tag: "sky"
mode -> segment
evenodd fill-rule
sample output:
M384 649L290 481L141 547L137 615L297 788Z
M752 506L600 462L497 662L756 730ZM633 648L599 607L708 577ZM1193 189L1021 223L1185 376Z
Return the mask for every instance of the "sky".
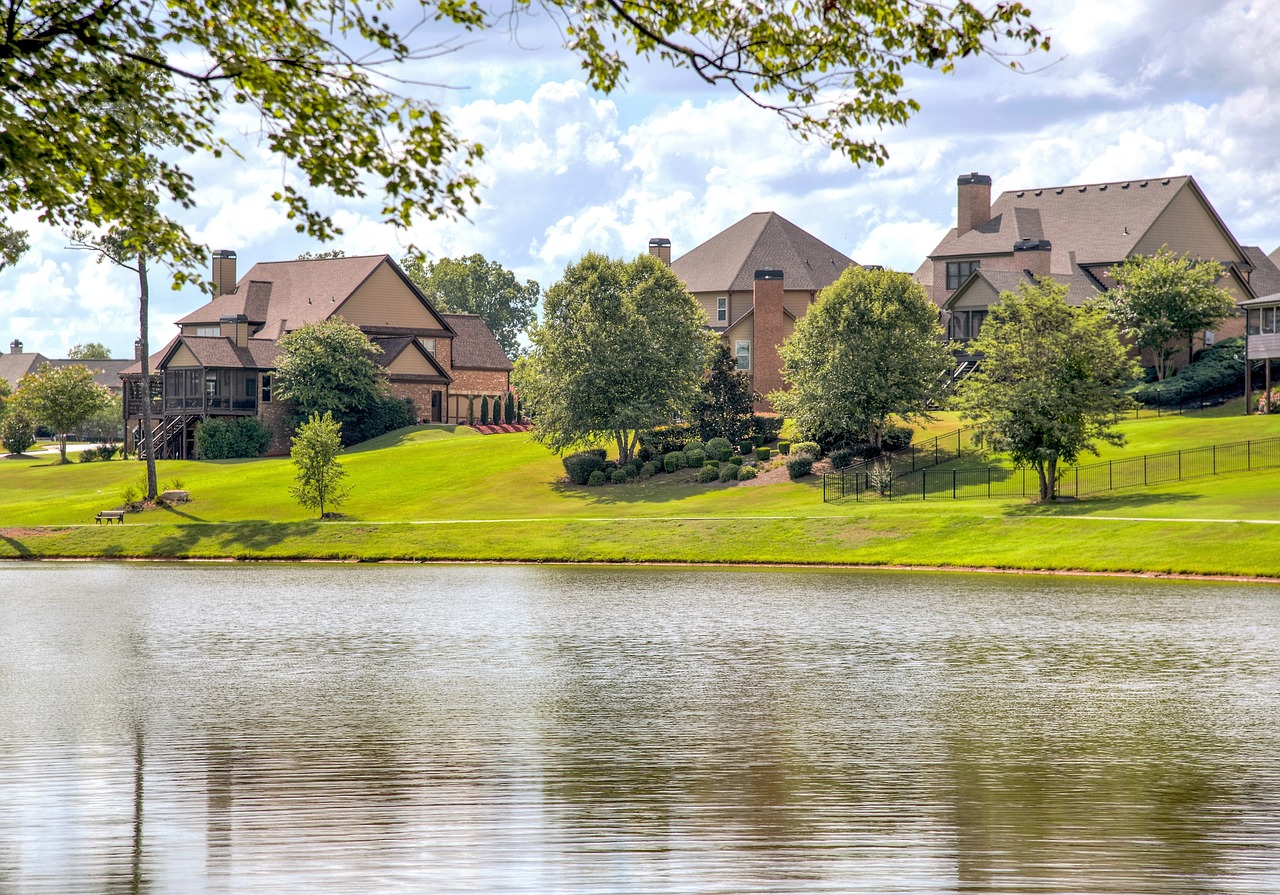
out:
M819 145L799 141L775 115L659 62L634 66L627 87L605 97L586 86L577 58L560 48L558 32L544 16L492 31L450 54L421 62L405 77L450 86L436 92L460 133L484 146L478 203L463 221L421 220L406 234L378 221L376 202L320 197L346 233L326 247L297 234L270 197L286 181L287 170L250 137L239 137L243 160L188 157L182 164L196 178L198 206L182 217L191 234L210 248L236 250L241 276L257 261L289 260L304 252L339 247L349 255L387 253L398 259L411 242L435 258L479 253L547 287L588 250L626 258L647 250L649 237L669 237L676 258L751 212L775 211L861 263L914 271L955 221L957 175L975 171L993 177L993 195L1003 190L1192 174L1238 241L1270 252L1280 245L1280 60L1280 18L1252 0L1027 0L1035 24L1051 36L1052 48L1015 73L987 56L962 60L954 73L912 72L905 90L924 107L907 125L877 133L891 156L883 167L857 166ZM137 283L132 273L68 248L64 233L42 226L33 213L11 216L9 225L30 231L31 249L18 264L0 272L0 353L18 338L26 350L63 358L76 343L103 342L115 357L131 357L137 332ZM163 273L152 281L150 344L161 346L177 332L173 322L208 300L192 288L172 292ZM252 134L254 121L227 117L227 134Z

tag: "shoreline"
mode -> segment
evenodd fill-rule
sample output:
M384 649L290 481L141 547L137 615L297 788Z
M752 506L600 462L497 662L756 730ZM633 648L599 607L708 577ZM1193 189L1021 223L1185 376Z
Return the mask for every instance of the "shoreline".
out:
M952 565L852 563L740 562L565 560L360 559L303 558L171 557L158 556L134 557L19 556L0 558L0 567L10 563L154 563L281 564L500 566L574 566L724 569L773 569L914 572L1135 579L1280 585L1280 577L1249 575L1165 572L1156 571L1063 569L1040 569L971 565Z

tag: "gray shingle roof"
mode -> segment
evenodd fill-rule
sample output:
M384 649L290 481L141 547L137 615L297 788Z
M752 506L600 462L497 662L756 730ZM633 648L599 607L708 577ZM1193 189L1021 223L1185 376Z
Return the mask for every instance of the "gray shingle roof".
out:
M1079 307L1101 294L1096 282L1086 274L1053 274L1047 278L1068 287L1066 301L1068 305ZM1024 281L1030 282L1032 278L1026 272L985 271L980 269L973 274L973 280L984 280L998 293L1017 291L1019 284ZM973 284L967 280L948 300L943 307L949 311L954 305Z
M0 355L0 377L8 381L11 389L16 389L19 380L25 374L38 371L45 362L56 368L76 365L85 366L92 372L94 381L101 386L114 390L120 390L119 373L134 362L127 360L108 359L94 360L72 359L50 359L38 353L27 353Z
M451 363L454 368L510 371L514 368L484 320L479 315L450 313L442 315L456 334L452 342L452 354Z
M1187 176L1005 191L992 203L992 219L960 237L953 228L929 257L1009 253L1018 239L1047 239L1052 242L1055 256L1072 249L1079 264L1118 261L1126 257L1182 188L1195 182Z
M1256 296L1269 296L1280 292L1280 267L1257 246L1242 246L1246 258L1254 268L1249 277L1249 285Z
M730 291L749 291L753 289L754 273L757 269L782 269L787 289L818 291L834 282L854 261L774 212L760 212L749 215L674 261L670 267L684 282L689 292Z
M0 378L7 380L11 390L16 390L19 380L25 375L38 369L42 363L50 360L39 353L31 352L0 354Z
M154 373L161 362L175 350L179 342L183 342L202 366L238 369L273 369L278 353L276 343L266 340L250 339L245 347L236 346L232 339L224 337L213 337L177 336L149 358L149 368ZM141 362L134 362L118 375L138 375L141 371Z
M430 353L421 349L416 337L410 336L375 336L369 340L382 349L383 353L375 356L375 362L385 368L389 367L405 350L413 346L415 351L420 351L439 376L448 381L452 381L452 377L447 373Z

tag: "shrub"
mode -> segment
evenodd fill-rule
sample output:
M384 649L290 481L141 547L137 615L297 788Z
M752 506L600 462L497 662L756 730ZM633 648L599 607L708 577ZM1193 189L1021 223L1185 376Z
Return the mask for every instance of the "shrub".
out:
M769 416L756 414L752 416L751 434L764 439L762 443L768 443L778 438L785 420L780 416Z
M687 466L687 459L683 453L679 451L673 451L665 454L663 461L663 465L666 472L672 473Z
M636 456L643 462L648 462L653 459L654 455L652 451L647 446L641 445L637 452Z
M783 440L778 442L778 447L779 453L785 456L790 454L791 442Z
M480 406L479 425L484 426L489 424L489 400L487 396L482 396Z
M127 506L136 503L139 499L140 493L136 484L128 484L122 489L121 496L122 502Z
M751 438L752 445L757 449L764 446L766 439L761 435L752 435Z
M907 426L889 425L881 436L881 449L886 452L891 452L903 450L911 444L915 433L913 428Z
M849 466L857 456L854 450L847 448L839 448L830 452L828 456L833 469L842 469Z
M416 421L416 411L412 400L393 397L386 397L372 402L367 408L340 416L342 431L341 436L343 445L348 446L372 439L393 430L411 425Z
M705 451L695 448L693 449L686 449L685 454L687 461L689 467L701 466L707 459Z
M611 477L612 484L625 484L628 480L628 468L618 468L613 470Z
M868 486L881 495L888 495L892 493L894 476L891 465L886 460L880 460L868 467L867 478Z
M618 462L614 460L605 460L603 466L603 470L607 475L611 476L613 472L619 468Z
M199 459L204 460L218 460L261 456L271 441L270 431L254 417L243 417L232 420L210 418L202 421L196 426L195 437Z
M0 443L12 455L22 454L35 443L35 431L36 425L34 417L24 406L11 399L5 413L0 418Z
M718 478L721 483L726 483L736 481L738 476L738 467L730 463L725 463L718 471Z
M768 461L770 458L771 451L769 447L759 446L756 449L756 459L762 461Z
M590 486L601 486L605 484L606 478L605 474L602 469L596 469L590 473L586 484Z
M808 455L811 460L816 459L821 456L821 450L819 446L816 442L806 441L804 442L796 442L791 445L791 455L794 456L800 454Z
M812 470L813 462L813 457L806 453L801 453L791 456L786 465L790 479L795 480L802 478L810 474Z
M717 468L710 466L705 466L700 469L697 477L697 481L704 484L717 481L719 477L719 473Z
M638 474L644 462L642 459L637 456L632 458L628 463L629 466L634 474Z
M695 451L706 453L706 447L704 443L698 440L694 439L686 442L683 446L683 450L686 454Z
M1133 397L1141 403L1149 405L1173 406L1243 386L1244 368L1241 359L1244 347L1244 338L1237 337L1221 341L1201 352L1197 359L1175 375L1168 377L1162 382L1154 382L1141 386L1133 392Z
M735 455L730 457L728 461L731 464L735 466L742 466L745 460L744 456L739 455Z
M571 483L578 485L590 484L589 479L593 472L599 471L603 477L605 451L601 449L591 449L564 456L562 462Z
M112 459L119 449L117 445L102 444L80 451L79 462L83 463L94 462L100 460L106 461Z
M635 463L628 463L625 467L620 467L620 471L624 473L624 476L628 479L634 478L640 476L641 464Z
M733 454L733 450L731 442L726 438L720 437L716 437L707 441L705 448L708 456L721 461L727 461Z
M1270 393L1263 392L1257 400L1255 408L1257 413L1262 414L1267 414L1280 413L1280 388L1273 388Z
M655 455L660 456L674 452L682 451L684 444L691 439L697 436L697 427L692 425L678 424L673 424L668 426L663 426L641 433L640 438L641 444Z
M642 479L647 479L652 477L658 470L658 465L651 461L643 464L640 469L639 476Z
M750 438L743 438L738 443L738 449L741 454L747 454L754 450L755 445Z
M745 481L755 479L757 476L757 470L751 466L744 465L737 467L737 481Z

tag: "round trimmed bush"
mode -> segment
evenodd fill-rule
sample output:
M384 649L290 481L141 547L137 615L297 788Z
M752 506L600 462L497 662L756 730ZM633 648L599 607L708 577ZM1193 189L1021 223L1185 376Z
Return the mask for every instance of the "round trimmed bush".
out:
M602 470L598 469L590 473L587 483L590 486L599 486L604 485L606 479L605 474Z
M737 468L737 481L745 481L757 478L757 470L752 466L743 465L738 467Z
M848 448L839 448L832 451L828 455L833 469L842 469L849 466L855 458L855 450Z
M698 440L690 440L683 445L683 451L687 454L691 451L700 451L704 453L706 452L706 445L702 442Z
M705 445L705 449L708 456L721 461L726 461L732 456L733 450L731 442L726 438L717 436L708 440Z
M670 473L680 469L686 468L688 464L686 455L682 452L676 451L665 455L663 460L665 470Z
M734 455L729 458L728 462L736 466L742 466L746 458L740 455Z
M628 480L628 468L616 468L611 475L611 480L613 484L625 484Z
M689 467L700 467L706 462L707 458L705 451L695 448L693 449L686 449L685 454L687 461Z
M756 448L755 455L756 453L756 459L760 461L768 461L771 453L770 448L761 446Z
M726 483L736 481L738 476L738 467L729 463L725 463L718 471L718 478L721 483Z
M748 454L754 450L754 444L750 438L744 438L739 440L738 445L738 451L744 455Z
M810 474L812 470L813 462L813 458L806 453L793 455L787 462L788 477L794 481Z
M717 481L719 477L719 473L716 468L709 466L705 466L698 472L697 481L700 483L709 483Z
M802 454L807 454L813 459L818 459L821 455L821 449L817 442L806 441L804 442L796 442L791 445L791 455Z

